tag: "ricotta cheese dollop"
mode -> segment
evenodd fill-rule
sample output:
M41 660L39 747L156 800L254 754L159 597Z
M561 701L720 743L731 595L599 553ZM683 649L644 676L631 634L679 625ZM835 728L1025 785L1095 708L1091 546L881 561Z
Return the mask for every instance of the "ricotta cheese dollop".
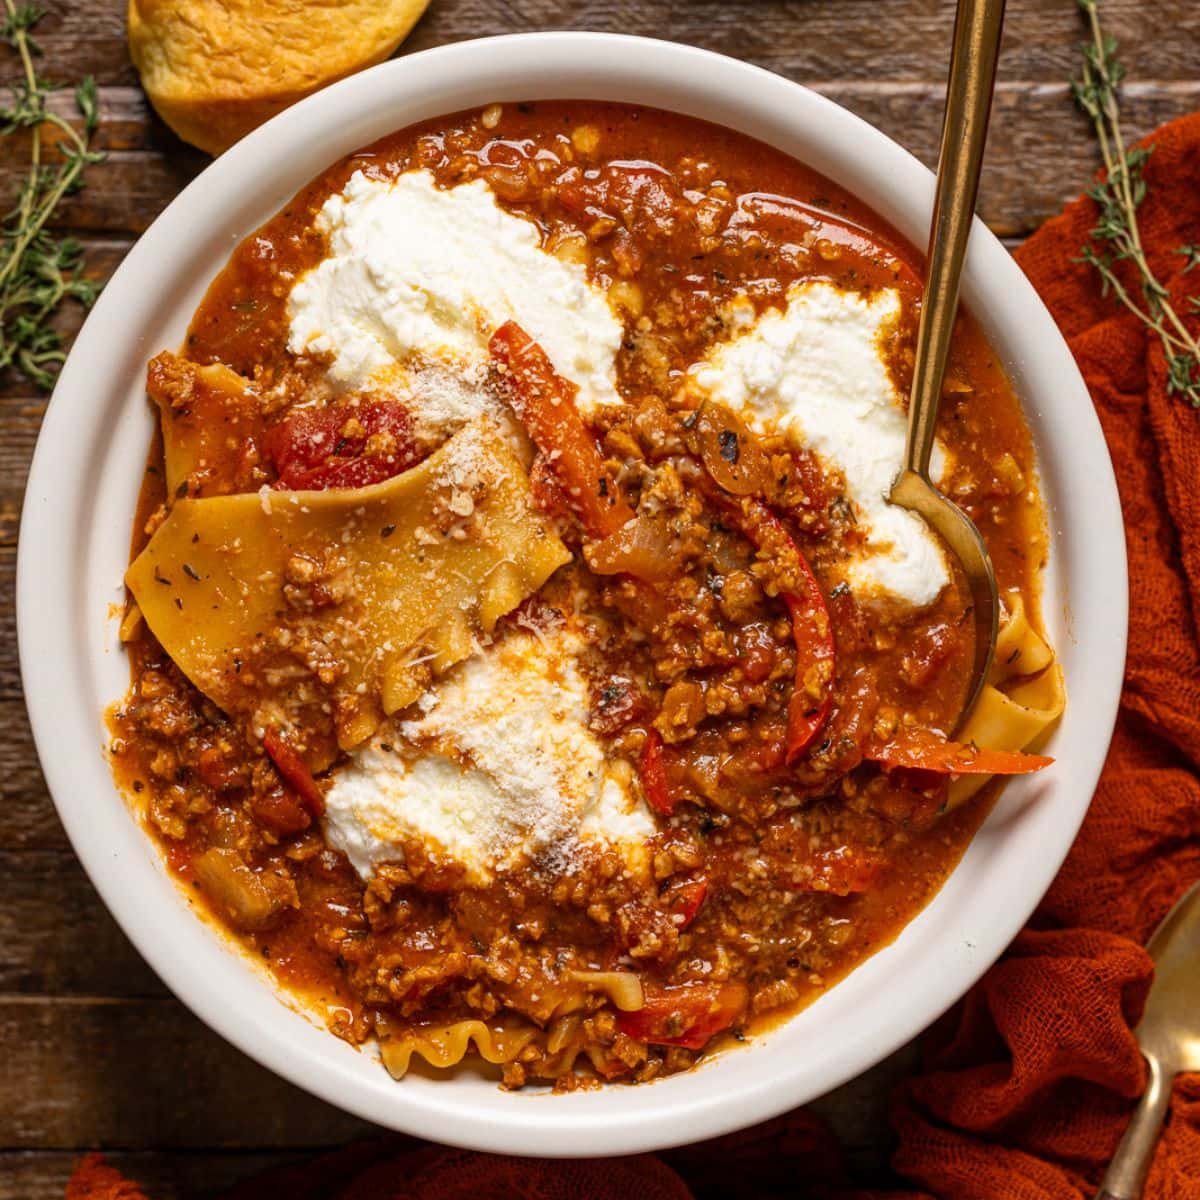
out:
M391 384L399 367L415 357L469 369L486 359L488 338L505 320L514 319L544 348L558 372L578 386L578 405L585 414L602 404L619 402L613 364L624 331L603 290L590 283L584 265L564 261L543 250L537 225L502 209L483 179L441 189L427 170L412 170L393 180L374 179L359 171L321 208L315 225L328 237L329 255L297 281L289 295L289 349L295 354L329 355L328 380L341 391L361 391Z
M638 796L628 763L607 760L603 747L587 726L589 688L577 662L584 640L571 626L564 624L546 631L513 630L437 682L403 721L358 752L338 774L326 798L326 836L330 845L343 851L364 880L372 876L378 864L401 858L403 839L417 839L463 865L470 883L485 884L500 870L533 861L554 874L568 873L580 842L608 842L621 850L631 871L647 870L646 840L655 832L655 823Z
M902 312L899 292L884 288L867 297L824 282L805 282L790 288L786 309L769 309L731 340L716 345L691 371L691 384L736 411L758 432L775 431L787 434L844 477L847 495L865 542L845 567L846 583L862 597L884 595L918 606L931 604L950 580L939 542L918 517L885 501L903 459L907 419L887 366L883 344ZM934 477L940 477L943 455L935 450Z

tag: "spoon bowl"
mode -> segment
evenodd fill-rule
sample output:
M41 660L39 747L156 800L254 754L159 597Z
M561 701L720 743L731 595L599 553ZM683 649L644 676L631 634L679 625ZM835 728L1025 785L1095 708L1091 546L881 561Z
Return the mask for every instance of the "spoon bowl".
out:
M1200 1071L1200 886L1198 882L1173 906L1146 946L1155 963L1155 978L1135 1034L1148 1067L1148 1083L1108 1170L1096 1200L1136 1200L1141 1197L1157 1140L1169 1107L1173 1080L1179 1073Z
M936 533L961 567L971 597L971 612L974 624L974 656L970 683L959 721L960 725L973 706L986 680L994 653L999 623L999 599L994 569L984 541L977 528L964 511L944 497L929 480L906 468L896 480L889 495L891 503L915 513Z
M1135 1032L1144 1055L1155 1057L1174 1074L1200 1071L1200 884L1195 884L1170 911L1152 937L1147 948L1155 963L1155 977L1142 1018Z

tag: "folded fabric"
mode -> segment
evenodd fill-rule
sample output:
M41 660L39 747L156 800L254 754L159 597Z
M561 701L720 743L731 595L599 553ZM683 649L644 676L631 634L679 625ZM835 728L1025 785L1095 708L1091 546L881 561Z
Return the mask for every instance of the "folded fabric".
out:
M1081 197L1022 246L1016 256L1065 335L1087 382L1114 461L1125 522L1130 574L1130 635L1125 685L1113 746L1095 798L1072 852L1028 928L970 994L925 1040L924 1069L896 1098L895 1123L900 1142L892 1166L936 1196L964 1200L1072 1200L1091 1195L1144 1083L1144 1068L1130 1030L1140 1013L1153 968L1141 947L1173 902L1200 876L1200 618L1200 413L1168 390L1166 365L1157 337L1100 290L1094 268L1077 260L1096 218L1096 204ZM1153 271L1171 288L1180 313L1190 313L1187 295L1200 292L1200 274L1187 273L1178 247L1200 241L1200 113L1168 124L1145 140L1154 147L1144 171L1149 190L1138 215L1143 243ZM1200 1078L1177 1083L1171 1119L1147 1183L1147 1200L1200 1196Z
M240 1185L225 1200L455 1200L484 1196L507 1200L655 1200L826 1197L842 1200L1077 1200L1091 1195L1144 1083L1144 1066L1132 1034L1153 974L1142 944L1169 907L1200 873L1200 413L1167 390L1167 369L1156 336L1100 292L1094 269L1077 261L1097 215L1093 201L1080 197L1025 244L1016 256L1069 341L1093 397L1116 467L1128 542L1131 596L1129 658L1115 739L1097 794L1070 856L1029 926L974 989L923 1040L923 1069L898 1089L893 1110L897 1191L862 1191L848 1184L836 1147L819 1121L803 1110L742 1133L664 1155L601 1161L534 1161L479 1155L384 1138ZM1145 141L1154 148L1144 171L1149 190L1139 213L1143 243L1152 267L1188 315L1187 295L1200 293L1200 271L1190 274L1176 248L1200 242L1200 119L1200 113L1166 125ZM1177 1082L1171 1116L1149 1178L1146 1200L1200 1198L1200 1076ZM93 1157L84 1161L68 1189L68 1200L145 1200L142 1194Z

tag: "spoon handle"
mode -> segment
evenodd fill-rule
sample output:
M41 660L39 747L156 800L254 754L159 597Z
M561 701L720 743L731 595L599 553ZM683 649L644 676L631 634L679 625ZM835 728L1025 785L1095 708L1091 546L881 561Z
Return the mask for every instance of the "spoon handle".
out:
M988 124L1004 11L1004 0L958 0L941 144L923 303L918 333L904 467L927 480L945 365L958 306L959 284L971 227Z
M1160 1132L1169 1108L1172 1078L1165 1073L1156 1058L1146 1056L1149 1073L1147 1086L1106 1172L1096 1200L1140 1200Z

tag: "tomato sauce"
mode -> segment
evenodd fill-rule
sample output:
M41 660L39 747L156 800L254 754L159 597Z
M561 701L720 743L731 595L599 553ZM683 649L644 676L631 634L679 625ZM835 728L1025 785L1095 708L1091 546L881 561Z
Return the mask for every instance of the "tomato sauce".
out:
M658 824L651 881L633 881L601 850L569 878L517 873L476 888L421 845L365 883L320 834L320 779L202 697L144 628L129 641L134 685L112 715L115 770L195 902L355 1043L470 1018L525 1023L534 1035L502 1070L507 1087L548 1078L569 1089L596 1078L641 1081L687 1067L727 1032L739 1038L804 1006L891 939L937 892L986 813L992 791L947 814L945 775L878 765L872 750L907 728L951 730L968 682L972 648L963 592L956 582L925 610L859 600L834 579L859 535L839 478L802 449L750 433L726 414L697 413L679 401L686 370L728 331L729 303L747 296L759 313L783 306L793 283L818 279L855 292L897 288L905 314L889 348L889 368L902 395L910 382L922 263L911 247L857 199L790 158L739 134L678 115L607 103L507 104L492 128L474 110L405 129L336 163L237 248L195 315L181 355L192 364L223 364L275 398L205 459L207 493L295 487L360 487L388 477L419 459L402 408L369 405L348 437L340 411L302 409L320 367L287 353L287 298L293 282L327 253L313 216L356 170L383 180L423 167L443 186L483 178L506 210L534 221L548 250L582 264L626 322L616 373L625 403L581 427L567 460L601 483L602 502L582 506L541 438L565 438L560 422L540 436L529 396L557 385L514 333L492 343L505 371L497 384L542 452L531 467L534 496L555 515L574 558L521 614L530 621L556 606L586 613L593 633L591 728L635 771ZM1045 544L1030 436L1003 372L974 319L961 316L950 355L939 435L954 465L943 486L981 528L1003 589L1019 592L1035 614ZM642 1010L619 1012L602 991L578 997L572 970L636 972L646 993ZM133 541L137 553L169 504L158 445L152 452Z

